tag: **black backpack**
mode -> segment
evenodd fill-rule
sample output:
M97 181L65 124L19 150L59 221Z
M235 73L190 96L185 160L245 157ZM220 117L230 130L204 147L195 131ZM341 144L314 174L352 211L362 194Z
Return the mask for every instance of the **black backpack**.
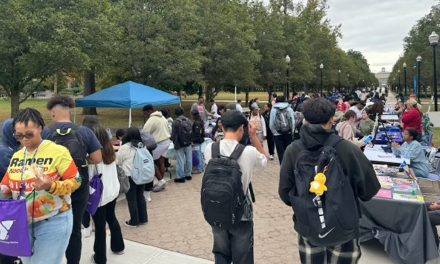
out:
M178 117L176 120L180 122L180 130L178 136L178 140L181 145L181 146L185 147L191 145L192 141L192 124L190 120L188 118L184 117Z
M358 232L359 227L358 224L360 212L357 199L350 181L338 159L335 148L343 139L335 134L331 134L322 148L315 150L310 150L306 149L301 140L294 142L302 149L298 155L295 165L294 176L295 174L295 189L291 190L289 195L294 213L295 230L302 236L308 239L311 244L318 246L332 246L341 244L353 239ZM325 171L326 179L326 185L328 189L319 199L314 193L309 192L311 182L313 181L316 174Z
M290 120L289 119L287 108L283 109L278 109L276 110L275 123L274 121L275 130L280 134L287 134L291 133L292 129Z
M191 140L192 138L192 143L200 144L204 142L204 125L203 121L197 120L192 124L192 133Z
M77 125L71 124L73 125L65 130L61 130L60 128L56 128L55 126L50 129L54 131L49 139L59 145L66 147L69 151L82 177L84 181L88 181L87 154L86 149L86 145L79 134Z
M230 157L224 157L220 155L220 143L212 143L212 158L207 165L202 182L201 195L201 201L202 209L205 219L211 226L223 229L230 229L241 221L242 216L244 212L244 206L246 202L246 197L242 187L242 183L241 178L242 174L240 166L237 161L245 148L245 146L238 144Z

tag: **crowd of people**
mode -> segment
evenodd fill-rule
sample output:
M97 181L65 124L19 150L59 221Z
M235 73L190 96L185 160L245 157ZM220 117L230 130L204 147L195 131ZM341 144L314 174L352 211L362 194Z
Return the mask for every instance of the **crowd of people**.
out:
M380 188L373 167L361 151L369 142L368 137L376 133L380 116L384 113L387 93L379 90L367 93L331 94L324 96L296 94L289 100L282 96L272 95L272 100L262 105L257 97L248 103L249 112L245 113L241 101L220 106L212 99L208 111L202 97L192 105L188 114L181 106L174 110L174 120L168 110L156 110L151 104L143 107L145 122L143 128L118 129L114 135L100 124L96 116L86 116L81 127L72 123L70 116L75 102L68 96L54 96L46 105L53 123L47 127L40 112L32 108L23 109L16 118L3 121L2 143L0 147L0 199L27 200L33 254L29 257L20 257L22 263L61 263L65 257L69 264L80 263L83 236L91 236L93 219L95 234L92 263L106 263L106 224L111 231L110 248L114 254L124 254L125 247L120 225L115 213L117 197L125 194L130 218L122 222L128 227L136 228L148 223L147 203L151 201L151 193L166 190L165 175L171 166L168 155L170 147L175 151L175 184L191 181L194 174L205 174L202 189L202 205L206 220L213 225L214 253L216 263L254 263L253 244L253 194L251 182L256 172L277 156L280 167L279 195L282 201L294 210L295 229L299 235L299 250L302 263L323 263L330 257L343 261L356 262L361 257L358 236L358 212L334 211L346 218L345 231L335 230L322 228L332 242L317 242L315 235L323 236L310 229L316 228L305 206L312 202L322 207L319 200L325 190L313 197L302 179L320 174L334 175L335 171L347 176L350 188L341 190L348 208L357 209L357 199L366 201L372 198ZM391 143L392 153L411 160L411 168L415 176L428 178L432 168L425 155L423 146L428 144L429 132L420 106L413 97L404 102L399 98L393 110L400 116L404 144ZM221 218L222 212L212 215L211 204L203 204L204 191L214 184L217 170L213 164L223 157L233 157L239 169L241 194L242 200L233 216L240 218L228 228L224 228L221 220L210 222L217 217ZM137 184L132 177L138 148L146 148L151 160L155 180L145 184ZM104 187L98 209L92 213L88 209L89 183L95 175L100 175ZM0 256L2 263L15 263L16 257ZM323 147L331 147L330 157L322 157ZM327 187L339 188L332 178L328 177ZM440 204L428 204L428 208L435 214ZM338 164L334 166L331 154L337 156ZM221 199L217 197L208 200L220 199L213 210L217 212ZM317 164L312 170L309 164Z

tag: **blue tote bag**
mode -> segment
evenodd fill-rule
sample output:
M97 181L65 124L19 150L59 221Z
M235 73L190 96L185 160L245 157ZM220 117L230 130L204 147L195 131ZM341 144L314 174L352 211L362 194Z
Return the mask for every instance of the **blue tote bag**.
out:
M26 200L0 200L0 254L11 256L23 256L28 257L32 255L32 249L30 241L28 225L27 220L28 220L26 206Z

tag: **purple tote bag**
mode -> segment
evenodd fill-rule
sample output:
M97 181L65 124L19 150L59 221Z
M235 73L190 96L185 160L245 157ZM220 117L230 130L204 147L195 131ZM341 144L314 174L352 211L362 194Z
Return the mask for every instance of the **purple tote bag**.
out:
M26 200L0 200L0 254L11 256L23 256L27 257L32 255L32 251L27 220L28 220L26 206Z

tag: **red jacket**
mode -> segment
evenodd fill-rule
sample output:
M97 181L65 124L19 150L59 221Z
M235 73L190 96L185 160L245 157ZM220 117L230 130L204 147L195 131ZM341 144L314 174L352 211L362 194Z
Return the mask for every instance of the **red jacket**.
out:
M412 109L408 111L403 113L402 118L403 128L404 130L408 128L414 128L421 136L423 131L422 128L422 117L420 111L417 109Z

